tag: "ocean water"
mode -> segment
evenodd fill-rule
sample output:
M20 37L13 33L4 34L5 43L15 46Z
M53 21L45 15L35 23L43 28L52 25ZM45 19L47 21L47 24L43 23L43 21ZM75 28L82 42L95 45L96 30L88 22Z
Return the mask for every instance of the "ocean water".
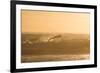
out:
M89 59L90 49L90 44L89 35L87 34L67 34L69 33L63 34L55 34L49 33L51 34L34 33L35 34L31 33L22 33L21 44L21 61L22 63L31 62L38 62L53 61L65 61L78 60L82 60Z
M21 58L23 63L28 62L41 62L54 61L71 61L75 60L73 61L78 60L88 60L89 58L89 54L80 54L76 55L33 55L35 56L31 55L22 56L22 58Z

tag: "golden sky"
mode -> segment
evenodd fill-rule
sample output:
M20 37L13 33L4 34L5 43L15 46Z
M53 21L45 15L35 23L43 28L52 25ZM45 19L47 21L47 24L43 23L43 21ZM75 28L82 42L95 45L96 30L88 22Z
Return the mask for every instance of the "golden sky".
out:
M65 12L59 12L43 11L34 11L26 10L22 10L21 15L22 13L22 32L32 33L33 32L48 33L68 33L83 34L89 34L90 16L89 15L91 14L87 13L81 13Z

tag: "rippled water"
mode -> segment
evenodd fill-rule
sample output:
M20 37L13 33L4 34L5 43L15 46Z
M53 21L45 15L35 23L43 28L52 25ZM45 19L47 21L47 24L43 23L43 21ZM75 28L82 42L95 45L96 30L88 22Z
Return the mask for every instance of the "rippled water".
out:
M83 55L77 54L79 55L37 55L31 56L33 55L28 55L22 56L22 62L40 62L53 61L65 61L78 60L84 60L89 59L89 55L87 54L81 54Z

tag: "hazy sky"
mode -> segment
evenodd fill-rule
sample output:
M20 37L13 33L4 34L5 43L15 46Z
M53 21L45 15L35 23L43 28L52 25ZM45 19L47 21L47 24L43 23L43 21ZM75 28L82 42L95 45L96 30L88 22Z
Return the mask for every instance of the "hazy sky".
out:
M91 14L87 13L80 13L64 12L58 12L42 11L34 11L22 10L22 32L28 32L30 33L34 32L49 33L70 33L81 34L79 33L84 34L89 34L90 17L89 15Z

